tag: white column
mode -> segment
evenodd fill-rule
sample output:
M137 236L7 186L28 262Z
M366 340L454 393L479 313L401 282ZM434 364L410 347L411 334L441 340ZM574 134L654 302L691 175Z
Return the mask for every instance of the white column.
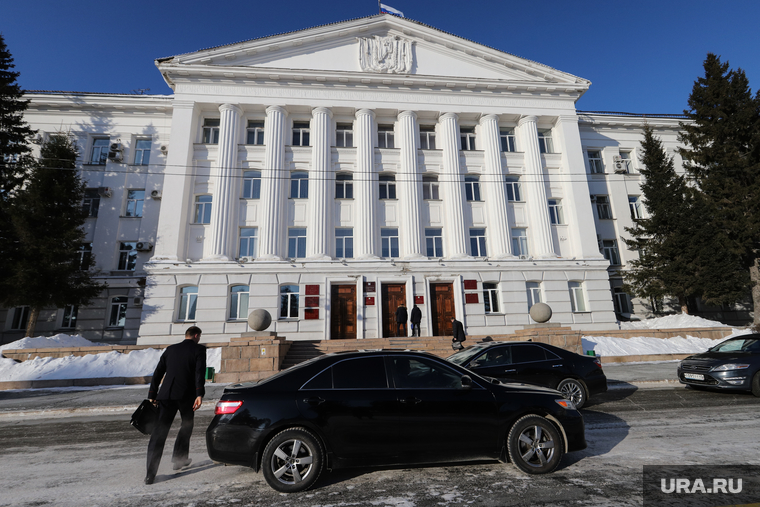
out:
M354 140L356 144L356 169L354 181L355 196L356 200L354 210L356 215L354 235L354 251L356 259L376 259L376 209L378 205L377 190L377 184L374 169L374 155L373 128L375 113L367 108L356 111L356 119L354 131Z
M421 178L418 172L418 138L416 134L416 121L417 115L412 111L404 111L399 114L398 118L399 122L400 174L396 181L399 192L399 202L401 209L400 232L400 240L403 257L407 259L418 259L427 258L422 253L422 245L420 223Z
M507 203L503 171L502 167L498 119L498 115L486 115L480 119L482 145L484 149L485 163L483 178L484 182L485 197L487 204L487 221L488 257L497 259L512 257L509 226L507 211Z
M464 216L464 199L460 165L459 152L460 141L459 137L458 116L453 113L446 113L439 118L443 159L443 180L440 185L443 193L445 215L444 229L445 242L447 246L446 257L454 259L469 257L467 250L468 233L465 229Z
M525 155L525 180L523 185L526 195L530 242L534 251L530 253L536 257L549 258L558 256L554 251L551 233L546 190L538 141L537 116L523 116L518 123L520 129L521 139Z
M328 108L318 107L313 109L313 115L311 124L312 166L309 176L309 225L307 231L307 258L314 260L330 260L329 250L330 240L333 236L332 223L332 213L328 212L327 203L333 201L332 196L334 189L334 178L330 177L331 159L330 136L332 112Z
M280 256L282 227L280 220L285 218L283 207L283 186L285 150L285 120L288 112L281 106L269 106L267 110L267 116L265 126L265 165L262 171L261 205L262 215L259 230L259 258L263 260L282 260L281 254Z

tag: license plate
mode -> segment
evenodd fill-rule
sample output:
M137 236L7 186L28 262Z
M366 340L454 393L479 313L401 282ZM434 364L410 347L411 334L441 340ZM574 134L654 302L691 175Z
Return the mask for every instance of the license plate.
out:
M704 376L703 374L685 373L683 374L685 379L698 380L702 381L704 380Z

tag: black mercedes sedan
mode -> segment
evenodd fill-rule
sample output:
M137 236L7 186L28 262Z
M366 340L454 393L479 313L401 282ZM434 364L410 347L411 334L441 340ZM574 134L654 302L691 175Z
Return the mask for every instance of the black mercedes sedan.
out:
M760 334L749 334L730 338L709 349L703 353L690 356L680 362L677 370L679 381L683 384L699 388L715 388L725 390L741 390L750 391L756 396L760 397Z
M312 487L324 470L342 467L419 464L486 459L509 461L526 473L539 474L555 470L566 452L586 448L583 419L572 403L556 391L535 386L503 383L493 379L486 379L428 353L385 350L335 353L319 357L292 367L257 383L244 383L228 386L216 406L214 418L206 431L207 450L212 461L261 469L268 484L279 492L298 492Z
M536 342L497 342L492 341L478 343L452 355L446 359L483 376L496 378L502 380L529 383L557 389L579 409L585 405L589 397L607 391L607 380L598 357L581 355L547 344Z

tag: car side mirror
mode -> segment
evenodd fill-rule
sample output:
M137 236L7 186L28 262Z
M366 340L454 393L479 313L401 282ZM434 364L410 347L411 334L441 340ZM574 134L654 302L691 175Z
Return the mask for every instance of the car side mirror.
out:
M471 389L473 384L472 381L471 377L467 375L463 375L461 379L461 387L462 389L467 390Z

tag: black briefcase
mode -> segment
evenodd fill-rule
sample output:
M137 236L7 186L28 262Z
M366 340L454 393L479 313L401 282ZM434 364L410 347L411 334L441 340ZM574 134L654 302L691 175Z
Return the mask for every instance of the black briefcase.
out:
M144 399L137 409L132 415L130 424L143 434L150 435L156 426L158 418L158 408L151 403L148 399Z

